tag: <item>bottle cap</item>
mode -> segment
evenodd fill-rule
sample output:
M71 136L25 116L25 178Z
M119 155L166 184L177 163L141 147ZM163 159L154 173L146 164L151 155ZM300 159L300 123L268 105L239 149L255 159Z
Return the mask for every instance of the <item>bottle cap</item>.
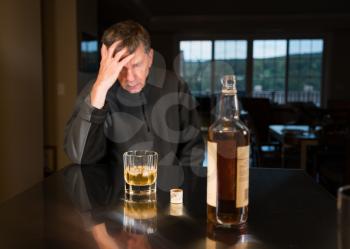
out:
M235 94L237 93L236 84L236 76L234 75L224 75L221 79L222 87L222 91L227 94Z
M183 191L182 189L174 188L176 189L171 189L170 192L170 202L174 204L181 204L183 201Z

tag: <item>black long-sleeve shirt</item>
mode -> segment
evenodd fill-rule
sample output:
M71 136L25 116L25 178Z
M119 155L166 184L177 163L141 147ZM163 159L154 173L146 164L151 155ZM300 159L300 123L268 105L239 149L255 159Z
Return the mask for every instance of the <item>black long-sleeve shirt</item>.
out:
M147 82L141 93L133 94L126 91L116 82L107 94L105 106L101 109L94 108L90 102L90 94L92 83L85 88L79 96L72 116L66 125L64 147L67 154L74 163L83 164L88 164L101 162L114 165L122 182L123 168L122 156L125 151L137 149L153 150L159 153L158 186L164 190L181 185L184 175L182 166L201 166L204 155L204 148L203 141L200 131L200 122L195 107L195 103L186 84L178 79L173 75L167 74L163 82Z

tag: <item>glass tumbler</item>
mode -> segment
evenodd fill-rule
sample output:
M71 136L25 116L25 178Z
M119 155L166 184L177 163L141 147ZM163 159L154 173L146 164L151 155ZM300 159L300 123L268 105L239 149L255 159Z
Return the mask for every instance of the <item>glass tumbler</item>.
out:
M158 156L157 152L146 150L134 150L125 152L123 156L124 170L125 188L125 192L127 199L133 199L133 197L139 197L144 196L143 200L144 199L148 200L147 196L154 195L156 191L157 172Z

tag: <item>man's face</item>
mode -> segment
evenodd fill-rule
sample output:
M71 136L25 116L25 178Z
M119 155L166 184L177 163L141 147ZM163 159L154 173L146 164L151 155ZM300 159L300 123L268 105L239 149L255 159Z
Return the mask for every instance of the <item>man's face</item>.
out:
M144 46L140 45L134 52L134 56L123 68L120 73L118 78L119 82L123 89L124 89L130 93L137 93L141 91L145 85L148 74L153 61L153 50L151 49L148 53L144 51Z

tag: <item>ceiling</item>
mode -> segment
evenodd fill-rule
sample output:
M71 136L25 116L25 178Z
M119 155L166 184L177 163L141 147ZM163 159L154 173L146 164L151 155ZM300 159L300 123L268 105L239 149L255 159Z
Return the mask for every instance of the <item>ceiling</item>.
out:
M287 18L292 23L294 18L299 18L301 23L305 23L311 18L316 18L315 23L319 17L323 24L327 24L328 20L331 22L335 20L338 24L346 19L346 23L350 23L350 9L345 2L349 0L248 0L220 0L210 1L188 0L175 0L171 1L163 0L105 0L98 1L99 7L99 18L103 26L107 26L116 21L128 18L133 18L147 26L156 29L160 26L163 30L179 23L183 26L190 25L194 22L201 23L211 23L212 27L226 21L231 23L254 20L259 23L261 19L269 19L273 21Z
M349 14L349 7L346 6L346 0L295 0L291 1L281 0L249 0L220 0L210 1L188 0L176 0L172 1L162 0L105 0L99 2L103 9L113 15L113 11L123 8L129 11L143 12L145 16L152 18L162 16L180 16L203 15L217 16L218 15L270 15L293 14Z
M345 9L345 1L336 1L337 5L329 4L332 1L316 0L294 0L289 2L285 0L262 0L258 1L234 0L199 1L183 0L172 1L156 0L149 0L139 1L141 0L133 2L141 3L149 9L153 16L172 15L224 15L241 14L245 15L258 14L282 14L309 13L343 12Z

